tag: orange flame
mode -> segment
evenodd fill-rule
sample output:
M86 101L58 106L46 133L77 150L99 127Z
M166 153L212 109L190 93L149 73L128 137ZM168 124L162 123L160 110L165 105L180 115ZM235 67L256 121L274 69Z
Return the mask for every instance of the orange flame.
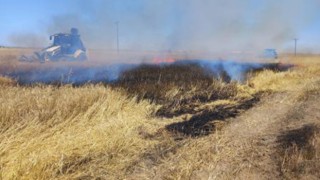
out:
M157 64L164 63L171 63L175 62L175 59L173 57L167 56L157 56L159 57L154 57L153 59L153 63Z

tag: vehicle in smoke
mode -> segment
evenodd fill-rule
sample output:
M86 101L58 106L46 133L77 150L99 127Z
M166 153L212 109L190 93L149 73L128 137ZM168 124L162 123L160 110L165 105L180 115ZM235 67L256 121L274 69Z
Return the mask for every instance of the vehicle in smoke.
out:
M61 60L70 61L80 61L87 60L87 58L86 49L81 40L79 34L78 29L72 27L70 33L61 33L55 34L50 36L50 40L52 40L52 45L43 49L40 51L33 53L36 55L30 56L24 56L26 55L21 56L20 61L38 61L42 62L49 61L57 61Z
M270 60L276 62L278 62L278 55L275 49L270 49L271 48L267 49L264 49L263 54L260 56L264 59L270 61Z

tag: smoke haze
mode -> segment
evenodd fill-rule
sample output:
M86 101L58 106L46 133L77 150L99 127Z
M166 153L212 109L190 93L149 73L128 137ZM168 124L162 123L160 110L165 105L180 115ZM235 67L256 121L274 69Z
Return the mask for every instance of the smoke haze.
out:
M155 65L153 64L120 64L92 66L70 65L36 68L33 70L25 69L4 72L0 72L1 75L16 79L19 84L24 85L41 83L48 84L69 84L80 85L90 83L112 83L117 82L124 73L131 73L138 70L142 76L147 72L158 68L154 72L155 74L159 73L157 70L168 68L174 68L179 71L181 67L195 68L200 67L205 72L213 78L221 79L225 81L235 81L242 82L246 80L247 73L253 71L264 69L269 69L278 68L275 66L270 64L252 63L244 63L232 61L223 61L201 60L184 60L171 63L163 63ZM151 80L155 77L153 76L145 78L146 83L150 83L147 78ZM124 79L130 80L133 76L129 76ZM159 76L161 79L161 72Z
M268 47L280 49L286 49L289 41L296 37L317 18L317 13L320 6L320 2L316 0L308 0L307 2L302 0L243 0L239 1L233 0L163 0L159 1L141 0L94 0L91 1L79 0L72 1L57 1L55 9L62 6L70 12L58 14L50 17L46 23L42 23L41 26L45 26L48 35L59 32L68 32L71 27L78 27L83 39L89 48L116 49L116 27L115 22L119 21L119 28L120 48L132 50L185 50L219 52L222 51L263 49ZM22 45L32 44L32 42L37 42L39 38L32 39L25 41L17 41L22 38L10 37L12 43Z
M9 41L16 45L20 47L43 47L48 46L49 41L49 38L45 36L40 36L39 34L31 33L14 33L16 34L12 34L8 37Z

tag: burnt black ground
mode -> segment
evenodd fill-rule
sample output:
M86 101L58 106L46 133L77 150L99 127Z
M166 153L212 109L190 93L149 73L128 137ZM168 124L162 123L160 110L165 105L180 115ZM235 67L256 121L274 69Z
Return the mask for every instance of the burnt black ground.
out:
M170 76L170 78L176 78L174 77L182 78L181 74L185 75L183 80L188 80L189 77L195 78L193 72L194 70L201 69L208 77L212 77L222 79L226 82L230 82L232 80L244 80L249 72L260 71L264 69L269 69L277 71L287 70L291 65L284 65L280 66L276 63L245 63L229 61L189 60L180 60L173 63L151 64L112 64L114 65L106 64L88 65L88 66L75 63L66 65L63 63L57 62L52 67L40 64L36 65L32 68L16 67L3 70L0 73L1 76L5 76L16 79L20 85L30 85L38 83L45 84L72 84L77 86L86 84L109 83L137 80L153 83L154 81L159 79L159 75L166 76ZM134 77L137 71L143 71L138 73L142 77ZM168 74L166 72L172 69L175 70ZM189 71L188 75L187 75L181 71Z

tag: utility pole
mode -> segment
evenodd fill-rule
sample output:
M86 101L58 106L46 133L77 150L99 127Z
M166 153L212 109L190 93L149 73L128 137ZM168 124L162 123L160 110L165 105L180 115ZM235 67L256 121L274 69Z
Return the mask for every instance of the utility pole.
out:
M297 43L298 39L296 38L294 39L295 43L295 47L294 51L295 57L297 54Z
M117 21L114 23L116 24L116 28L117 40L117 51L119 54L119 22Z

